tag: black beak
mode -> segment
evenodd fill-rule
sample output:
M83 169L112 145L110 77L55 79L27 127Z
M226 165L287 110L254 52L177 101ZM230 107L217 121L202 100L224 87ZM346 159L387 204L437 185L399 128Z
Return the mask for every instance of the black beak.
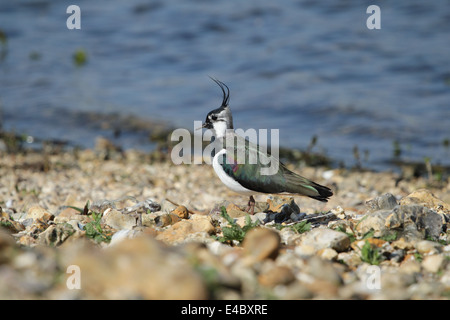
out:
M212 129L213 127L211 123L212 122L206 122L204 123L203 123L201 128Z
M212 123L208 123L207 122L203 123L201 127L199 127L196 129L194 130L200 130L204 128L208 129L212 129L213 128L211 124Z

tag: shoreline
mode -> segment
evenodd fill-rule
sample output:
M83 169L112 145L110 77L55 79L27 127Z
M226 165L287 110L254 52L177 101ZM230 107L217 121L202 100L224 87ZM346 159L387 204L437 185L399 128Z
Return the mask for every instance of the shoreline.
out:
M450 237L447 228L450 211L450 181L434 181L424 177L404 176L391 172L374 172L290 164L290 168L304 176L333 189L334 195L326 204L304 197L285 199L260 195L255 196L260 211L250 218L252 228L243 235L243 241L225 239L225 230L240 232L249 223L242 208L246 206L247 199L226 189L208 165L173 165L164 152L149 153L133 150L123 151L102 139L95 149L76 150L68 152L48 149L43 152L29 151L14 154L0 151L0 199L1 215L0 242L3 248L0 254L1 280L5 285L0 294L3 299L99 299L132 299L137 296L146 299L279 299L393 299L448 299L450 291ZM66 270L69 265L79 266L82 273L80 290L68 290ZM373 290L364 285L366 270L371 266L380 267L381 289ZM262 223L269 215L279 212L284 206L293 212L284 223ZM231 224L220 213L222 205L237 225ZM317 222L312 218L327 212L332 219ZM124 259L130 268L116 264ZM307 230L295 229L301 222ZM133 277L135 273L141 274L138 281Z
M0 122L0 152L12 153L35 152L75 152L79 150L105 148L109 149L153 154L157 158L165 157L161 153L170 153L171 148L173 148L179 141L170 141L170 135L174 129L171 125L158 122L152 122L149 128L147 120L140 119L130 115L122 116L111 114L102 122L96 123L101 129L110 130L109 138L102 135L97 136L93 148L76 145L66 140L50 139L44 139L13 131L2 131ZM450 176L450 165L434 164L429 156L422 161L414 161L406 158L402 158L400 154L395 154L385 161L383 165L384 169L374 169L381 164L374 164L368 167L364 164L367 160L362 160L359 150L356 146L353 151L353 164L345 165L343 160L333 159L324 152L318 152L314 150L317 143L317 137L313 136L308 146L303 149L280 146L279 155L282 162L317 167L326 167L333 169L380 172L394 172L400 174L402 178L426 177L430 180L447 180ZM140 135L140 139L147 135L148 145L143 148L136 148L132 146L125 148L118 140L121 136L131 130ZM194 133L189 131L191 135L191 145L194 149ZM94 119L96 114L86 113L89 119ZM203 142L203 148L209 143Z

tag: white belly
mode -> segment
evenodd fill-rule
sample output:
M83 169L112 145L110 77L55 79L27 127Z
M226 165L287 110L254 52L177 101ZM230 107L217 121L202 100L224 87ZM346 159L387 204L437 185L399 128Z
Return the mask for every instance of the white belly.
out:
M244 187L232 178L226 174L219 162L218 158L223 156L222 155L226 153L226 149L223 149L214 156L212 163L212 165L216 173L220 179L228 188L237 193L245 195L253 195L259 193L248 189Z

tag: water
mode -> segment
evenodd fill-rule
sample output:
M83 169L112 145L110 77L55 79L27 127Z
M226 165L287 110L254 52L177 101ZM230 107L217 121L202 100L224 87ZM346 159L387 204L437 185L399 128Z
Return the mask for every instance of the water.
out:
M33 1L1 1L0 6L0 29L7 35L7 43L1 47L4 56L0 63L0 101L4 129L22 132L41 138L61 139L86 147L93 147L97 135L113 137L113 130L101 124L102 115L133 115L143 120L164 122L172 126L193 129L193 120L203 120L208 112L221 104L221 90L206 76L213 76L226 83L231 89L231 106L236 128L280 129L280 145L306 149L313 135L318 137L316 149L349 166L355 163L353 152L355 146L368 156L362 165L375 169L389 169L396 140L400 144L404 160L421 161L428 156L434 164L450 165L450 151L444 142L450 135L450 1L390 1L381 3L381 31L366 28L367 8L373 1L272 1L140 0L76 1L81 9L81 30L68 30L66 25L68 1L37 0ZM151 149L152 145L142 132L129 130L115 140L125 148ZM78 48L87 53L88 63L77 67L71 58ZM95 120L83 114L101 114Z

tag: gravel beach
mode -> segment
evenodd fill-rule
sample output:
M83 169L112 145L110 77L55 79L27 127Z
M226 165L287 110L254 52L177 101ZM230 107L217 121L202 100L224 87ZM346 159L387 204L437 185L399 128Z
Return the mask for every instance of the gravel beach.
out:
M401 176L397 173L328 168L289 164L291 169L333 190L334 195L327 204L303 197L256 196L255 215L249 216L243 210L249 200L230 191L220 182L209 165L174 165L167 156L156 159L154 155L137 151L120 151L105 143L98 143L98 147L91 150L10 153L0 150L0 299L322 299L448 299L450 295L450 180L432 181L427 177Z

